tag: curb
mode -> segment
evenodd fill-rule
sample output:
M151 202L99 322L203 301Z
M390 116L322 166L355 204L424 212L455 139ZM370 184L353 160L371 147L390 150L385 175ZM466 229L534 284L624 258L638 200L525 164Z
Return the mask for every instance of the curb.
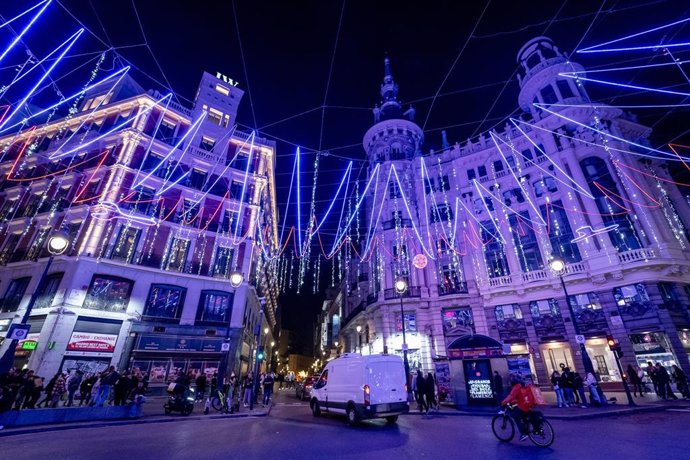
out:
M622 407L603 412L591 413L581 413L574 415L544 414L545 418L557 420L577 420L603 418L615 416L632 415L630 414L641 413L663 411L670 409L690 409L690 405L669 405L667 406ZM451 411L430 412L430 417L439 416L460 416L489 417L497 414L498 408L494 411L471 411L463 410ZM411 411L403 415L422 416L426 414L416 411Z
M175 416L154 415L137 419L123 420L83 422L78 422L59 425L48 426L20 427L15 428L9 427L0 432L0 438L19 435L79 429L90 428L100 428L114 426L149 424L159 423L158 424L188 421L212 419L249 418L265 417L269 415L273 406L272 404L266 412L260 413L219 414L213 415Z

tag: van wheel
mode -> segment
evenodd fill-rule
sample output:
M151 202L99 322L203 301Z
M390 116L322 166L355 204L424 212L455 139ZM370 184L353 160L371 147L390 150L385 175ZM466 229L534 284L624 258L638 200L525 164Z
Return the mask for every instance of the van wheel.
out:
M313 399L311 402L310 406L312 411L313 416L317 417L321 415L320 407L319 403L317 399Z
M387 423L390 424L394 424L396 423L398 419L398 415L391 415L393 416L389 416L385 417Z
M348 423L352 426L359 424L360 420L360 418L353 405L350 404L347 408L346 415L347 415Z

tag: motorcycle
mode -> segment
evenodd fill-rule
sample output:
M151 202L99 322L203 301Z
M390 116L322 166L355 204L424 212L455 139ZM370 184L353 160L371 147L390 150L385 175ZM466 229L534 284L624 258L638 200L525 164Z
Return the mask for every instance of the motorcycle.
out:
M172 412L180 412L184 415L190 415L194 408L195 397L194 394L194 389L180 384L171 383L167 390L169 396L168 400L164 405L165 414L168 415Z

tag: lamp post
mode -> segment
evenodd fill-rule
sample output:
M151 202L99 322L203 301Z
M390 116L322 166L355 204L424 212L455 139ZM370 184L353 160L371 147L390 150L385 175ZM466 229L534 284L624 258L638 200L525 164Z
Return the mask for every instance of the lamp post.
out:
M261 345L260 347L261 339L261 323L263 319L264 306L265 300L260 298L261 306L260 313L258 322L255 326L255 343L256 349L253 373L253 379L254 379L251 390L250 399L250 410L253 410L255 399L258 395L258 389L259 385L258 372L259 368ZM263 333L267 334L269 328L265 328Z
M66 232L60 230L53 233L48 240L47 249L50 255L36 287L30 299L21 321L18 325L28 332L26 325L35 304L44 287L47 276L55 256L61 255L68 249L70 241ZM7 374L12 367L14 362L16 347L18 339L12 339L8 345L8 347L0 360L0 374Z
M569 311L576 335L581 335L581 334L575 313L569 300L569 296L563 276L565 272L566 265L564 261L558 258L554 258L549 262L549 266L554 273L559 277L565 296L565 301ZM593 364L585 346L584 340L580 340L581 355L582 357L585 373L591 372L594 376L594 371Z
M358 340L357 339L358 349L361 354L361 332L362 328L359 324L356 328Z
M222 352L221 361L218 372L217 381L217 388L224 388L224 381L226 369L228 364L229 344L230 325L228 321L226 329L226 335ZM244 279L243 275L240 271L236 270L231 273L229 278L230 284L235 290L240 286ZM230 389L231 393L235 389Z
M410 370L408 358L408 349L406 341L405 324L403 301L403 294L408 290L408 284L406 279L402 278L398 278L393 285L400 298L400 305L401 325L403 341L403 351L404 365L406 377L406 382L409 400L412 390L409 379L410 375Z

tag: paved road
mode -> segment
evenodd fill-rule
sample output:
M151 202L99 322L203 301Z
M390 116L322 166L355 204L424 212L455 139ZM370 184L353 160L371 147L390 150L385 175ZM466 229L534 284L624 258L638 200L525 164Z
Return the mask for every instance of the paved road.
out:
M687 409L590 420L568 421L558 420L552 421L557 437L552 449L540 449L527 442L498 443L491 433L488 417L464 416L433 416L426 418L416 415L402 416L396 426L388 426L381 422L368 422L357 428L348 427L343 418L333 416L313 417L305 403L298 403L292 394L280 393L270 416L258 418L201 420L79 429L0 438L4 458L19 459L53 458L58 459L128 458L145 459L226 459L230 456L246 459L314 459L329 458L394 460L429 458L541 458L574 459L615 457L630 460L648 458L689 458L686 443L690 413Z

